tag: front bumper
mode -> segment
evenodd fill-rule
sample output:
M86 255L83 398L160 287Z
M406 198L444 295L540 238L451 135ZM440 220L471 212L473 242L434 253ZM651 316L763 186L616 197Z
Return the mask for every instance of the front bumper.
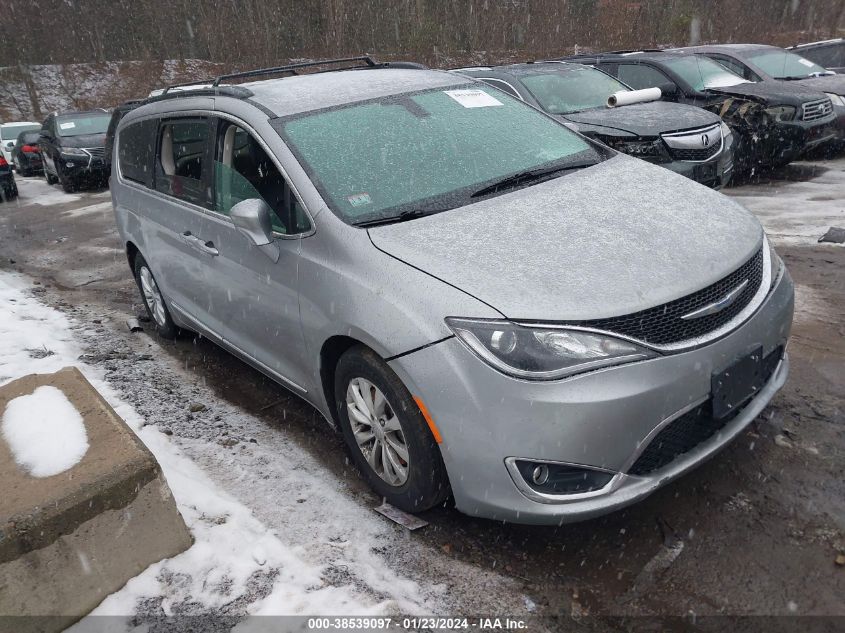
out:
M732 133L724 139L722 148L718 154L707 161L699 162L676 160L666 163L657 163L664 167L702 184L715 189L719 189L728 185L732 177L734 165L734 137Z
M836 126L833 115L827 120L822 122L806 122L800 121L782 122L775 127L775 134L767 140L772 144L771 152L775 164L784 164L798 158L806 152L836 140L841 135Z
M712 375L725 369L737 358L762 345L764 356L786 343L791 327L795 289L786 270L754 315L727 336L694 350L585 374L561 381L535 382L512 379L485 365L454 338L394 360L390 364L414 395L422 398L443 438L441 449L458 509L466 514L504 521L537 524L559 524L592 518L634 503L704 461L729 443L758 415L786 380L789 364L785 355L762 390L720 431L665 466L640 477L626 471L663 423L709 398ZM612 483L601 490L544 502L529 498L517 486L505 463L513 457L588 466L615 473Z
M108 178L110 170L108 166L102 158L90 156L81 156L60 154L59 168L63 176L72 180L97 179Z

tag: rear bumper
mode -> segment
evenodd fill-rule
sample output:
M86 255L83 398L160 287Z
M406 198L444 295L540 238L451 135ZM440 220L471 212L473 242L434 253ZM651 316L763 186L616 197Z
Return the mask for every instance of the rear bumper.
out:
M795 290L786 270L754 315L726 336L697 349L585 374L561 381L533 382L515 379L499 373L482 362L454 338L392 361L391 365L413 394L422 398L443 438L441 449L458 509L466 514L504 521L537 524L559 524L589 519L632 504L702 463L732 441L762 410L787 379L789 364L786 356L778 363L766 384L738 414L714 434L665 465L641 476L629 473L641 453L664 426L711 397L711 377L758 347L767 356L786 344L792 321ZM565 463L613 473L612 481L599 490L538 501L523 490L506 466L509 458Z

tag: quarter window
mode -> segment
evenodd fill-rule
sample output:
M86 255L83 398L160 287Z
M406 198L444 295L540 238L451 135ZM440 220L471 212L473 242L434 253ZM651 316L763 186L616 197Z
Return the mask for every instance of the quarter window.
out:
M257 198L265 201L273 212L271 216L273 231L284 234L297 234L308 230L311 224L287 182L260 143L248 132L234 124L224 121L221 125L216 157L214 165L215 208L218 212L228 215L234 205L244 200Z
M160 126L159 139L159 155L156 164L156 188L161 192L198 205L207 206L209 199L206 173L209 151L209 123L207 119L174 120L166 121Z
M129 125L119 134L118 155L120 172L123 178L148 186L152 186L152 175L153 157L155 153L155 144L157 120L151 119Z

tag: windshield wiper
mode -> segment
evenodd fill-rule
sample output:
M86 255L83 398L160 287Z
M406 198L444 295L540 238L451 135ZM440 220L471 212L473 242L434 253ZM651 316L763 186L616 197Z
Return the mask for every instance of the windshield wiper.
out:
M592 161L538 169L520 172L504 178L480 189L471 194L472 198L479 197L505 189L512 188L529 182L538 180L550 175L560 172L567 171L589 167L598 163Z
M361 227L369 227L381 225L397 223L415 219L447 209L423 210L425 209L412 209L401 212L397 215L376 218L355 223L354 226Z

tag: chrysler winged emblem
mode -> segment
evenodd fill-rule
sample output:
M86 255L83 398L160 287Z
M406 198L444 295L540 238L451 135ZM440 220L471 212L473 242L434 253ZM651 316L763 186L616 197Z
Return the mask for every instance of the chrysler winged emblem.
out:
M715 314L725 309L734 303L748 284L750 280L746 279L733 289L719 299L694 311L680 317L683 320L692 320Z

